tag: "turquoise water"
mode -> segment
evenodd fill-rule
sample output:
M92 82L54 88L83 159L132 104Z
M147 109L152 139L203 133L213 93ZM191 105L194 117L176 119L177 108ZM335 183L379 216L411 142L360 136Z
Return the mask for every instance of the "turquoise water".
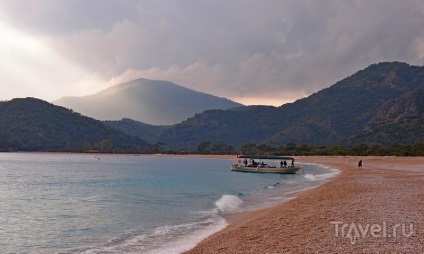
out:
M229 213L252 210L281 203L288 198L288 194L317 185L335 174L335 170L311 165L304 165L305 174L288 175L239 173L229 171L232 160L214 159L177 158L162 156L87 155L73 154L40 154L0 153L0 243L1 253L178 253L191 248L200 240L228 225L222 215Z

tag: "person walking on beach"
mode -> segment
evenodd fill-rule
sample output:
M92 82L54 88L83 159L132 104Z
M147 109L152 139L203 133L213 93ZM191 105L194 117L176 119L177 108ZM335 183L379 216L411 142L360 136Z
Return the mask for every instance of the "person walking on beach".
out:
M361 159L358 163L358 168L362 168L362 161Z

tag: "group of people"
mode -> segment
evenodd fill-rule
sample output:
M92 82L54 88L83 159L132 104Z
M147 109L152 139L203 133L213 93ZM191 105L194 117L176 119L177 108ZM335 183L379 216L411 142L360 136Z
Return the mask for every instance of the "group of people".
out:
M259 163L254 160L255 159L250 159L250 164L249 164L247 159L244 159L243 162L244 166L247 167L255 167L261 165L259 166L264 167L268 165L263 162ZM280 163L280 168L286 168L288 164L287 164L286 160L281 160ZM294 160L292 157L291 166L294 167ZM240 163L241 163L240 159L239 162Z
M280 162L280 168L286 168L287 167L287 163L285 159L284 162L282 159ZM291 165L293 168L294 166L294 158L292 158Z
M247 167L255 167L261 165L259 166L264 167L268 165L263 162L259 162L261 163L256 162L254 159L250 159L250 163L252 164L248 164L248 160L246 159L244 159L243 162L244 166Z

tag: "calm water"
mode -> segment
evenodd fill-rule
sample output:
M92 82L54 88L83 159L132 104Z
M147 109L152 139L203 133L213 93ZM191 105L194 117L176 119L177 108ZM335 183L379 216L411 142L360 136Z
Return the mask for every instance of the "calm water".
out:
M100 155L0 153L0 253L178 253L191 248L199 241L212 233L225 227L226 223L222 214L257 209L283 202L290 193L315 186L335 174L335 170L311 165L304 165L305 174L289 175L238 173L229 171L231 160L211 159L177 158L154 156L116 156Z

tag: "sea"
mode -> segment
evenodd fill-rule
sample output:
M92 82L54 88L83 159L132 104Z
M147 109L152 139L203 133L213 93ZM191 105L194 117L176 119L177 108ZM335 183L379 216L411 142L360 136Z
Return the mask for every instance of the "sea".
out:
M163 155L142 156L128 155L76 154L34 153L0 153L0 253L180 253L192 248L203 239L227 226L226 215L236 216L245 212L273 206L294 198L298 192L318 186L337 174L338 170L313 164L303 164L303 170L294 175L265 174L230 172L230 166L235 160L224 159L175 157Z

